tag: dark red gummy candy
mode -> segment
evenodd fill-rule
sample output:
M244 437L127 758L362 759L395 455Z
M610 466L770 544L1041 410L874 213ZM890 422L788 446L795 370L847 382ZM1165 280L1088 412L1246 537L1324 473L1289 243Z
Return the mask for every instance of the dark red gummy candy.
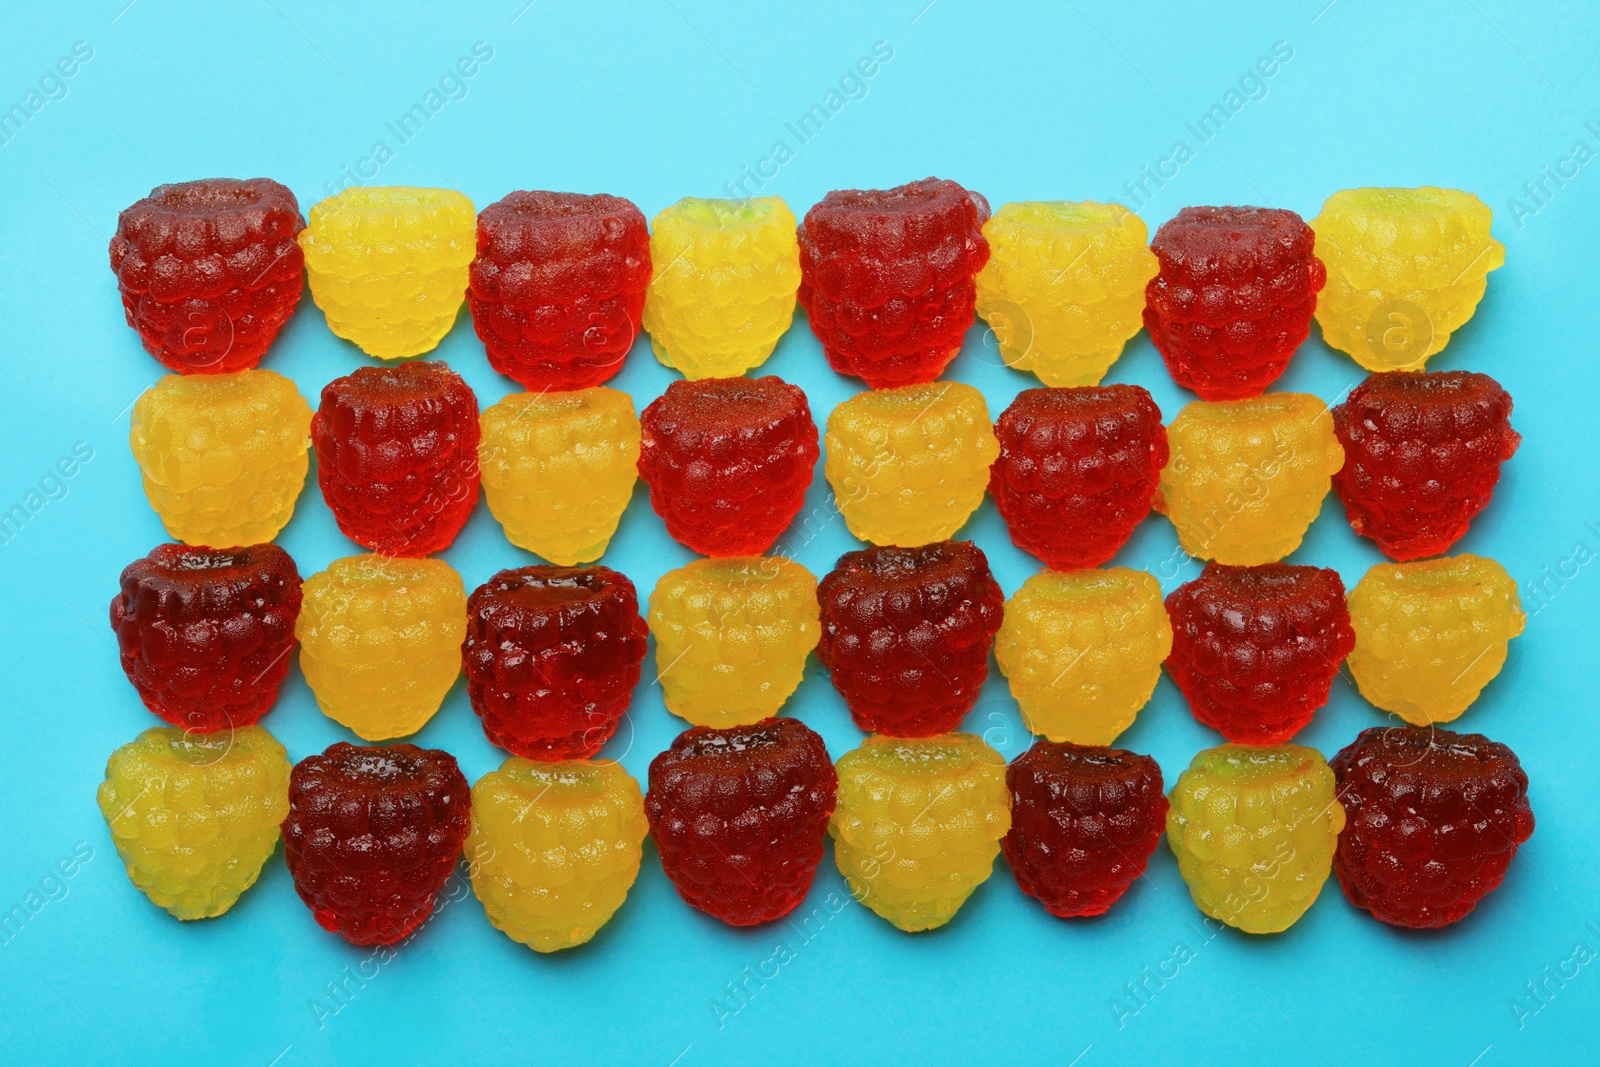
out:
M530 390L575 390L598 385L617 374L638 333L652 268L646 218L632 202L617 196L518 190L482 210L477 219L477 255L471 267L467 297L477 333L486 346L490 365Z
M1147 284L1144 322L1173 379L1209 402L1257 397L1284 372L1293 353L1307 339L1318 293L1327 281L1325 267L1314 254L1314 233L1299 215L1289 210L1249 207L1187 207L1159 228L1150 246L1160 262L1160 273Z
M1332 481L1354 531L1375 541L1389 558L1406 561L1443 553L1467 532L1472 519L1490 503L1502 463L1513 456L1522 438L1511 426L1512 399L1495 379L1479 372L1385 372L1372 374L1333 409L1335 432L1345 451L1345 464Z
M952 181L930 178L886 190L834 190L807 212L798 232L802 279L798 297L834 371L863 378L872 389L933 381L954 357L975 317L975 277L991 254L980 228L991 214L986 199Z
M664 868L685 902L733 926L746 926L773 920L791 912L805 897L822 856L829 819L835 806L838 779L822 738L795 718L769 718L755 724L722 729L699 726L687 730L651 762L645 808Z
M120 214L117 231L110 243L110 264L117 277L128 324L137 330L146 349L166 367L179 373L227 373L255 367L295 308L303 290L303 253L295 238L305 225L292 191L273 180L211 179L159 186Z
M1333 868L1349 900L1383 922L1410 928L1437 928L1461 919L1501 882L1520 845L1532 835L1536 823L1527 797L1528 779L1513 751L1478 734L1458 734L1438 726L1370 727L1330 761L1338 783L1338 798L1346 812L1346 825L1339 838Z
M406 744L366 747L341 742L294 765L289 784L290 810L282 826L286 861L301 899L311 908L317 923L355 945L388 945L401 940L430 917L436 897L450 875L470 828L470 789L453 756L444 751Z
M672 382L663 394L647 406L641 417L642 436L638 470L650 489L651 503L675 540L706 556L756 555L768 550L801 509L819 452L818 435L804 392L774 376L753 379L741 377Z
M1002 621L1004 598L982 551L972 542L946 540L915 548L873 547L843 555L817 587L822 621L818 655L860 729L891 736L922 737L953 731L975 704L988 671L989 649Z
M1110 560L1149 513L1159 474L1169 458L1168 440L1159 409L1146 389L1131 384L1070 388L1035 388L1022 391L995 423L1001 452L991 468L990 492L1015 544L1056 569L1095 567Z
M300 575L290 555L271 543L226 550L165 543L122 570L121 591L110 603L110 623L118 639L122 666L148 709L167 722L200 733L253 724L270 710L289 668L302 596Z
M639 614L635 587L626 576L603 566L572 568L538 565L500 571L470 595L463 656L469 699L491 741L517 755L538 760L576 759L594 755L614 733L639 679L646 648L647 626Z
M1022 891L1038 899L1051 914L1065 918L1101 915L1111 907L1143 872L1163 830L1168 807L1160 767L1153 758L1119 749L1039 740L1007 767L1007 782L1012 798L1012 823L1001 845Z
M312 439L317 454L319 486L343 534L382 555L416 557L448 547L466 522L477 501L480 477L478 458L479 408L474 394L461 377L441 362L421 361L378 367L363 367L326 385L312 423Z

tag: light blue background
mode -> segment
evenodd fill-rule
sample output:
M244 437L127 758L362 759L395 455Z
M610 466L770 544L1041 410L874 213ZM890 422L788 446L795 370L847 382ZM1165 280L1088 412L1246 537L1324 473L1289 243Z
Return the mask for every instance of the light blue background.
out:
M980 4L973 0L763 5L664 0L609 6L547 0L471 4L110 1L13 7L0 38L0 108L19 101L80 40L94 56L0 151L0 329L5 353L0 511L20 501L80 441L94 456L0 551L0 663L8 713L0 764L0 909L56 896L0 947L0 1059L9 1064L628 1063L1053 1063L1531 1063L1592 1056L1600 967L1568 964L1578 943L1600 952L1594 645L1600 566L1571 563L1576 542L1599 550L1593 285L1600 164L1589 163L1514 220L1509 201L1582 142L1600 149L1599 39L1592 5L1491 0L1179 3ZM1140 212L1153 229L1185 204L1268 203L1313 216L1326 195L1348 186L1437 184L1477 191L1494 209L1507 256L1476 316L1433 366L1490 371L1513 393L1523 446L1462 548L1498 557L1524 586L1531 618L1503 673L1460 723L1513 745L1527 767L1539 827L1498 892L1453 930L1415 935L1376 924L1330 887L1298 926L1275 939L1204 933L1165 844L1124 902L1097 922L1057 922L1021 894L1002 864L948 928L911 938L850 903L806 941L792 925L733 931L681 904L650 847L628 903L591 946L542 958L492 930L474 898L455 902L384 967L314 926L278 857L226 918L181 927L129 886L93 801L107 754L153 723L120 672L105 615L121 568L164 538L126 444L130 403L160 372L125 325L105 252L119 210L162 181L261 174L288 183L307 210L382 138L396 151L375 182L457 186L482 207L517 187L616 192L652 214L683 195L716 196L785 140L795 155L768 184L800 213L832 187L888 185L933 174L958 179L991 199L1112 198L1183 138L1197 153ZM266 360L314 402L323 383L367 361L331 335L308 297ZM1122 744L1157 756L1170 782L1197 750L1215 743L1165 679ZM640 489L605 559L647 591L690 554L667 539ZM819 420L858 385L830 373L801 318L765 368L805 387ZM609 753L639 778L681 727L646 683ZM298 759L349 735L320 715L296 668L266 724ZM351 552L312 485L281 540L306 575ZM418 741L450 749L474 779L499 763L458 687ZM528 563L481 505L447 558L473 587L499 568ZM1295 561L1335 566L1352 584L1379 555L1351 534L1331 497ZM1207 145L1185 130L1281 40L1294 55ZM407 144L385 130L481 40L494 56ZM803 146L786 129L881 40L894 56ZM976 328L949 374L982 387L995 414L1032 380L999 366L992 339ZM819 730L837 757L861 738L816 664L788 709ZM1381 717L1344 680L1300 740L1331 754ZM1313 335L1278 386L1335 399L1362 374ZM1118 558L1174 585L1193 576L1165 519L1152 516ZM465 375L486 405L505 393L464 315L436 354ZM993 675L968 723L1012 757L1027 743L1002 680ZM984 546L1008 595L1032 570L987 502L964 532ZM1151 388L1169 419L1185 401L1142 334L1110 375ZM854 544L837 519L786 547L818 575ZM616 384L645 405L671 380L641 339ZM1138 1005L1124 988L1159 970L1181 942L1194 956ZM830 858L806 908L846 898ZM77 846L94 856L63 884L46 878ZM748 980L782 941L794 956L760 985ZM820 468L808 505L830 507ZM743 981L754 992L740 1008L726 986Z

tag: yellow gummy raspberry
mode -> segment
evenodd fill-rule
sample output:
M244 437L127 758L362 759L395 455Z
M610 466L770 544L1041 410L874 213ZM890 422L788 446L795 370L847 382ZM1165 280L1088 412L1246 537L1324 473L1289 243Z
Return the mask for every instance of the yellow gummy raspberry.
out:
M1345 812L1335 797L1335 775L1317 750L1291 744L1268 747L1228 744L1200 752L1171 789L1166 835L1196 905L1204 914L1251 934L1278 933L1293 925L1313 904L1329 874L1338 836L1345 824Z
M130 443L148 497L171 537L188 544L215 547L243 546L272 541L290 520L308 470L312 410L291 381L272 371L255 369L216 375L165 376L139 398L133 409Z
M995 332L1002 357L1009 366L1032 372L1048 386L1095 386L1120 355L1126 342L1142 328L1146 285L1159 271L1158 260L1148 247L1148 231L1143 221L1120 205L1090 201L1008 202L982 227L992 255L977 277L977 311Z
M827 420L825 473L851 534L874 544L914 547L950 538L981 504L999 447L984 398L978 390L964 383L941 381L859 393L835 407Z
M215 917L225 913L254 882L278 843L281 822L287 817L290 765L284 747L261 726L249 726L207 734L189 733L174 727L151 728L112 754L96 799L130 879L150 900L181 920Z
M540 952L554 952L589 942L622 904L637 875L648 826L639 785L617 762L584 760L537 762L514 756L478 781L472 789L472 830L464 848L475 893L484 906L489 922L508 936Z
M1256 565L1280 560L1296 549L1318 514L1334 473L1343 465L1343 449L1337 441L1328 407L1314 395L1271 392L1250 400L1189 403L1169 427L1170 460L1161 473L1154 507L1170 518L1188 555L1229 565Z
M916 739L871 736L837 761L838 800L830 825L836 862L856 899L898 928L912 933L948 923L979 884L989 878L1002 838L1010 827L1010 796L1005 783L1005 762L998 752L971 733L955 733Z
M488 506L511 542L557 565L568 566L595 561L603 554L633 493L640 445L640 426L630 395L610 388L598 387L568 392L513 393L485 410L480 417L479 463Z
M470 199L455 190L411 187L351 187L312 207L307 228L299 234L312 297L325 314L330 330L375 357L392 360L430 352L450 330L467 291L469 267L476 253L475 209Z
M642 318L658 360L692 379L739 376L764 362L791 323L801 278L795 218L781 197L738 200L686 198L660 212L651 223L650 248L655 269Z
M1315 234L1315 253L1327 267L1327 284L1318 299L1315 313L1327 344L1344 351L1368 370L1422 369L1428 357L1444 349L1451 335L1471 318L1486 289L1487 273L1504 265L1505 247L1490 235L1492 212L1476 195L1455 189L1425 188L1365 188L1339 191L1329 198L1310 225Z

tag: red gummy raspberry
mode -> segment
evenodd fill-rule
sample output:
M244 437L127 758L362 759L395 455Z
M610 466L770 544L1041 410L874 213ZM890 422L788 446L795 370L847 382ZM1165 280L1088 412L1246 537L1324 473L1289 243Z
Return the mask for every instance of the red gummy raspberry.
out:
M748 926L781 918L804 899L822 857L828 822L836 804L837 775L821 737L795 718L769 718L754 724L722 729L698 726L681 733L650 765L645 810L665 871L687 903L733 926Z
M1209 402L1257 397L1283 373L1293 353L1308 336L1318 293L1326 282L1325 266L1313 253L1315 235L1299 215L1289 210L1247 207L1187 207L1159 228L1151 245L1160 263L1160 273L1147 284L1144 322L1173 379Z
M956 355L975 316L975 277L989 258L989 246L980 229L991 213L986 199L952 181L930 178L886 190L834 190L808 211L798 232L802 279L798 297L834 371L863 378L873 389L933 381Z
M342 532L352 540L387 556L418 557L450 546L477 502L480 476L478 460L479 412L476 397L463 379L442 362L421 361L380 367L363 367L326 385L311 430L317 455L319 486Z
M638 333L652 270L646 218L632 202L617 196L518 190L482 210L477 219L477 255L471 267L467 297L475 327L494 369L534 391L582 389L598 385L617 374Z
M301 579L292 557L271 543L224 549L163 543L122 570L121 591L110 603L110 623L118 638L122 666L149 710L170 724L201 733L254 724L271 709L290 665L296 620L301 606Z
M1012 823L1001 845L1022 891L1038 899L1051 914L1064 918L1094 916L1105 913L1143 872L1163 830L1168 807L1160 767L1153 758L1120 749L1039 740L1007 768L1007 782L1012 798Z
M756 378L717 378L672 382L663 394L647 406L641 417L640 475L649 486L652 506L664 521L672 538L706 556L758 555L769 549L801 509L819 453L818 434L804 392L774 376Z
M1056 569L1095 567L1112 559L1150 510L1159 474L1169 458L1168 440L1159 409L1146 389L1131 384L1072 388L1035 388L1022 391L995 423L1001 452L992 467L989 488L1014 543Z
M166 367L178 373L228 373L255 367L296 307L304 285L303 255L295 237L305 225L293 192L273 180L213 179L163 185L122 212L110 248L110 264L117 277L128 324L138 331L145 348Z
M1461 919L1501 882L1520 845L1532 835L1536 823L1527 797L1528 779L1513 751L1478 734L1459 734L1435 725L1367 728L1331 761L1347 820L1332 865L1349 900L1385 923L1412 928L1439 928Z
M922 737L953 731L975 704L988 671L989 650L1002 621L1004 599L983 552L972 542L946 540L914 548L879 546L844 554L817 587L822 626L818 654L860 729L893 736Z
M426 921L462 849L470 827L470 789L453 756L444 751L406 744L366 747L341 742L294 765L289 784L290 811L282 826L286 861L301 899L311 908L318 924L356 945L389 945L402 939Z
M1345 451L1345 464L1332 480L1354 532L1373 539L1388 557L1403 561L1441 554L1467 533L1471 520L1489 504L1503 463L1513 456L1522 438L1511 426L1512 397L1492 378L1479 372L1385 372L1372 374L1333 409L1335 432Z
M635 586L627 577L604 566L572 568L538 565L500 571L472 593L468 601L467 633L462 649L469 699L490 741L524 758L553 761L593 756L611 736L629 705L646 650L647 623L639 616Z

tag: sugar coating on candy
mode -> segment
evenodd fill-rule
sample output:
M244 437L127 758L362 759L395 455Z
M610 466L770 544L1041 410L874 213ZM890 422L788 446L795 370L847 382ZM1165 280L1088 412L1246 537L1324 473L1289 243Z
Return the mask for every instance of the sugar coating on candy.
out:
M804 392L774 376L751 379L734 377L674 382L643 411L639 474L650 487L651 504L675 540L707 556L757 555L770 548L802 508L818 455L818 434Z
M140 396L133 408L130 443L147 496L172 538L193 545L229 547L271 542L290 520L309 467L311 409L290 380L269 370L246 370L227 374L166 376Z
M660 212L651 222L650 255L658 269L649 286L642 322L659 361L693 379L739 376L765 362L792 321L801 276L795 218L781 197L761 197L737 200L686 198Z
M294 193L276 181L261 179L208 179L159 186L119 214L117 230L110 243L110 263L117 280L128 324L138 332L145 348L166 367L178 373L226 373L255 367L294 310L302 292L304 258L295 237L304 226Z
M479 462L487 505L512 543L562 567L588 563L601 558L630 500L637 474L641 430L631 396L605 386L566 392L512 393L482 412Z
M96 797L117 851L135 887L179 920L221 916L252 885L277 846L280 825L288 811L289 762L284 747L259 725L212 733L195 733L172 727L152 728L112 753Z

